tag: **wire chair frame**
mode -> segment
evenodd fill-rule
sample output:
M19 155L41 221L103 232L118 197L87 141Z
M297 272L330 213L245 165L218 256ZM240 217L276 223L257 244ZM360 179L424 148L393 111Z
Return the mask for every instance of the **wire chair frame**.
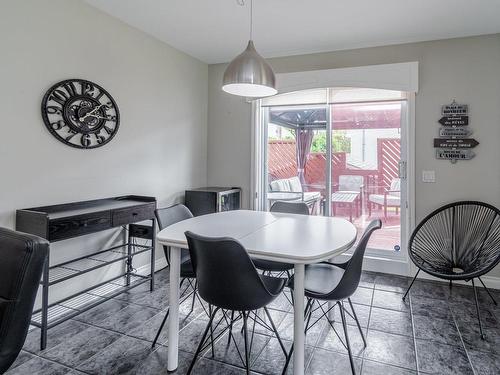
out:
M413 232L410 238L408 249L409 257L418 268L417 272L402 299L404 301L415 281L420 271L422 271L439 278L449 280L451 289L453 280L471 281L474 294L474 298L481 337L484 338L476 287L473 279L477 277L496 306L497 303L480 277L487 273L500 263L500 210L489 204L477 201L460 201L448 204L434 211L423 219Z
M461 201L446 205L436 210L423 219L413 232L409 242L409 256L418 268L436 277L449 280L469 280L484 275L496 266L500 261L500 210L493 206L486 203L475 201Z

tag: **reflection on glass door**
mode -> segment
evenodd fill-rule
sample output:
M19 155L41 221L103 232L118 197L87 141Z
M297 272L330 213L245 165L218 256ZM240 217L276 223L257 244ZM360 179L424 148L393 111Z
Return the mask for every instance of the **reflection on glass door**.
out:
M267 210L275 201L282 200L307 203L311 214L341 217L351 221L357 228L360 237L370 220L381 217L384 227L374 234L369 244L372 249L399 252L401 242L401 201L404 201L405 185L400 179L401 163L401 126L404 115L405 99L402 93L384 90L343 88L303 91L267 99L264 111L267 153L267 190L264 198Z
M370 102L331 104L332 149L332 181L331 212L333 216L339 216L349 219L358 229L359 236L373 218L381 218L384 226L372 236L370 247L374 249L399 251L401 240L401 182L400 178L401 144L401 101L374 101Z

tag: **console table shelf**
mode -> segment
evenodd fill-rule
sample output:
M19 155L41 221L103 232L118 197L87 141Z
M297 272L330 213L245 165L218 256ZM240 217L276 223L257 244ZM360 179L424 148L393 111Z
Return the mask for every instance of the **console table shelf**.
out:
M47 330L122 293L149 281L151 292L154 288L155 242L156 224L154 213L156 206L156 199L152 197L130 195L126 196L16 210L16 229L46 238L50 242L61 241L113 228L126 228L127 240L123 244L93 252L50 267L50 253L45 265L41 281L42 289L42 301L41 308L33 312L31 324L41 329L40 345L42 350L46 348L47 340ZM49 303L49 287L67 281L95 270L123 262L125 270L113 278L104 281L59 300ZM132 262L135 256L150 251L150 275L140 275L135 272ZM137 244L135 238L149 241L149 245ZM149 221L150 225L136 224L143 221Z
M47 314L47 328L51 328L86 311L123 293L150 281L150 277L135 274L131 276L130 284L127 287L125 275L121 275L112 279L97 285L84 291L81 291L62 300L48 305ZM31 324L36 327L42 328L42 311L39 309L33 312Z
M109 249L100 251L86 256L53 266L49 267L49 286L59 283L117 262L125 260L130 256L128 252L130 245L131 249L131 257L152 250L152 246L148 246L136 244L124 244L122 245L113 247Z

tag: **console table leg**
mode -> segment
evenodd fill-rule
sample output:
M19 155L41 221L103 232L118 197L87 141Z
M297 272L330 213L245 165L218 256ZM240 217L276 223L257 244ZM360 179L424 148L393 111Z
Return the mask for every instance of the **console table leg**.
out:
M49 256L48 254L43 268L42 281L42 295L41 318L41 330L40 349L43 350L46 348L47 342L48 318L48 303L49 281Z
M156 221L157 220L153 219L151 220L152 224L152 231L151 258L151 276L150 287L150 291L154 290L155 283L154 279L155 275L154 276L155 270L155 260L156 262L155 255L156 235Z
M130 225L128 225L127 228L127 254L128 256L126 262L126 286L129 286L131 277L130 278L130 273L132 270L132 243L131 245L132 237L130 231Z

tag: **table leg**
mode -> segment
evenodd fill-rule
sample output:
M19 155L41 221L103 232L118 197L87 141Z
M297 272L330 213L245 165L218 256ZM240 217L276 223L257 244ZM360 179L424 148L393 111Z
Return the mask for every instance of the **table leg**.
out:
M295 264L294 275L294 339L293 368L293 375L303 375L305 368L305 342L304 309L304 286L305 268L304 264Z
M175 371L178 366L178 353L179 331L179 299L180 267L181 249L176 247L171 247L170 256L170 274L169 315L168 348L168 356L167 371Z

